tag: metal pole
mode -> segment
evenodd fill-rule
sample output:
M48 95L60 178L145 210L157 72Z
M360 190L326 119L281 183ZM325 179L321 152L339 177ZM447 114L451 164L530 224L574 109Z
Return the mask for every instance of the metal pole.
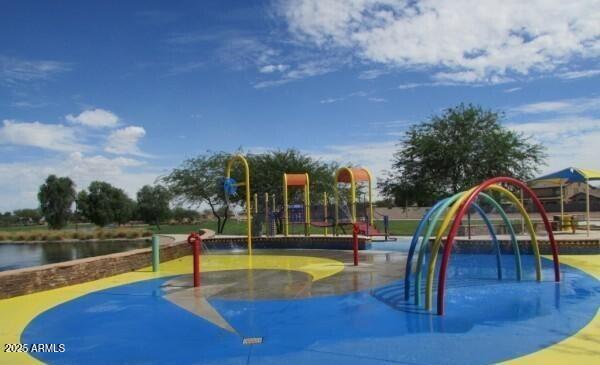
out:
M264 206L265 208L264 218L265 230L265 235L268 235L269 229L269 218L268 220L269 214L269 194L265 192L264 196L265 200Z
M525 221L523 216L522 214L520 219L521 223L521 233L522 235L525 231ZM524 203L523 189L520 189L520 202L522 206Z
M287 180L287 174L284 173L283 180L283 216L284 232L284 236L288 236L289 234L288 219L288 201Z
M471 218L470 209L469 209L467 214L468 228L468 238L470 241L471 237Z
M159 239L158 235L153 235L152 238L152 260L153 272L155 272L159 271L160 260L159 258L160 254Z
M563 182L561 182L560 187L560 213L561 219L560 224L561 230L565 230L563 229L564 219L564 209L563 205L564 201L563 188Z
M586 181L586 205L587 225L587 235L589 238L590 234L590 205L589 186L589 181L586 177L585 183Z
M258 212L258 194L256 193L254 193L254 213L257 214Z
M193 268L194 274L193 281L194 287L199 287L200 285L200 255L201 237L197 235L197 238L193 244Z
M386 242L388 240L389 232L389 216L387 215L386 214L383 218L384 228L385 234L385 238Z
M328 209L327 192L324 192L323 195L324 213L324 220L325 224L324 229L324 236L327 236L328 234L327 221Z
M353 260L354 266L358 266L359 262L358 257L358 236L359 228L357 223L353 223Z

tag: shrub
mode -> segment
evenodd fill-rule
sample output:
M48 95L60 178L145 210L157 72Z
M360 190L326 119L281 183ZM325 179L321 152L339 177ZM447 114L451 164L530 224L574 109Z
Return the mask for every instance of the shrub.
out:
M75 231L70 233L70 238L75 239L80 239L81 235L79 232Z
M19 232L15 234L14 239L18 241L23 241L27 240L27 236L23 233L21 232Z
M139 231L129 231L127 234L127 238L133 239L135 238L139 238L141 235Z
M9 239L9 236L3 233L0 233L0 241L4 241Z
M121 238L126 238L127 236L127 232L122 230L116 233L116 237Z
M149 230L145 230L142 234L143 237L149 237L153 235L153 232Z
M29 241L34 241L39 240L40 235L37 233L31 233L26 235L26 239Z
M53 233L49 235L48 236L48 240L53 241L60 241L64 240L64 234L61 232L55 232L57 233Z

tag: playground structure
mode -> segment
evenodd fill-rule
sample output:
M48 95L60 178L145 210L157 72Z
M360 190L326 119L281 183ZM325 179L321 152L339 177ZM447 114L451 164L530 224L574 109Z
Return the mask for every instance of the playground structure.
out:
M511 244L515 258L517 280L522 280L522 272L519 248L515 232L509 219L499 203L482 191L491 190L505 196L517 207L525 222L530 237L535 259L536 281L542 281L542 273L540 253L536 233L530 218L521 201L509 190L498 184L506 184L522 190L534 203L542 219L551 246L554 268L554 281L560 281L558 250L550 223L542 204L533 191L523 182L513 178L505 177L497 177L485 181L481 184L469 190L458 193L435 204L422 218L412 239L408 254L405 275L405 300L409 300L413 258L418 245L418 255L414 277L414 288L415 304L420 305L421 279L423 273L426 251L430 252L426 271L425 304L425 309L430 311L432 307L433 283L438 255L443 243L443 254L439 270L437 296L437 314L444 315L444 298L446 275L454 241L463 218L472 208L482 217L489 231L496 254L496 260L499 280L502 279L502 265L500 247L493 226L483 210L476 202L477 198L481 197L498 211L507 227L511 237ZM449 229L448 233L444 242L442 240L444 233ZM437 226L437 230L432 243L431 237ZM437 225L444 212L443 220Z
M305 236L310 236L310 224L311 220L310 209L310 181L308 173L300 174L293 174L283 173L283 217L284 235L289 236L289 226L290 222L289 215L290 215L288 203L288 187L299 187L303 188L303 204L300 208L300 212L294 212L292 221L295 222L303 223Z
M242 155L236 154L229 159L226 166L226 176L223 187L224 187L225 196L236 195L236 190L238 186L244 186L245 188L247 223L247 239L248 253L252 255L252 222L250 186L250 169L247 160ZM243 183L239 183L231 178L231 170L234 163L237 162L243 165L245 178Z
M311 205L310 194L310 178L308 173L283 173L283 198L279 211L277 208L275 194L264 193L264 204L260 207L258 193L251 194L250 183L250 170L247 160L241 155L237 154L228 159L223 187L227 204L229 204L229 197L237 195L237 189L240 185L245 187L245 196L247 223L247 241L249 254L252 250L252 237L261 235L274 236L278 231L286 237L290 235L290 225L297 224L302 224L304 228L303 236L310 236L311 226L323 228L323 236L329 235L328 228L332 228L333 234L338 236L340 232L346 233L345 227L351 229L347 234L351 234L357 224L360 235L369 236L383 236L388 238L388 221L387 216L383 216L385 233L378 231L374 223L374 213L372 201L372 176L367 168L359 167L342 167L335 172L335 198L333 207L331 207L327 193L323 191L323 200L321 204ZM231 177L231 170L235 163L241 164L244 171L244 182L238 182ZM301 187L303 199L302 204L289 204L290 190ZM356 209L359 202L357 198L358 187L363 183L367 183L367 196L360 209ZM340 197L340 184L349 185L348 196L345 200ZM313 219L312 211L317 214L317 220ZM330 216L330 209L334 209L334 216ZM264 224L268 228L263 232Z

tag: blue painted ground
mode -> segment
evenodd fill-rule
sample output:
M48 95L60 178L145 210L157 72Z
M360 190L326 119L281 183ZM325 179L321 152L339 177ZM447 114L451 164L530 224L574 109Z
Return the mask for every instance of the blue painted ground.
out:
M67 352L59 354L38 354L40 360L54 364L83 363L87 364L128 363L163 364L322 364L336 362L345 364L379 364L385 362L409 364L478 364L493 363L530 353L553 344L575 333L590 321L600 305L600 282L587 274L567 266L562 266L563 280L559 285L552 282L552 263L544 259L544 283L535 283L532 256L523 256L526 280L519 282L510 279L496 280L495 256L491 255L454 255L451 262L446 301L446 315L442 317L425 313L404 301L401 281L370 291L297 300L270 300L256 301L211 299L211 303L240 334L233 334L219 328L163 299L160 287L166 279L139 282L90 294L56 307L40 315L29 324L22 337L23 343L65 343ZM252 346L242 345L242 337L264 337L264 344ZM505 279L514 277L514 270L510 268L511 258L506 257Z

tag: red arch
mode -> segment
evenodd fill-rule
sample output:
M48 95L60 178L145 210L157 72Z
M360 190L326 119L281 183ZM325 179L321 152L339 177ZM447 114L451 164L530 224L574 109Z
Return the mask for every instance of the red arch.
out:
M555 281L560 281L560 275L558 255L558 248L554 238L551 226L544 208L535 194L526 184L519 180L508 177L497 177L485 181L476 188L463 203L456 215L447 237L438 280L437 311L439 315L444 315L444 292L445 288L446 272L454 240L463 217L479 193L491 185L501 183L509 183L523 189L532 199L541 216L550 241L552 251L554 267Z

